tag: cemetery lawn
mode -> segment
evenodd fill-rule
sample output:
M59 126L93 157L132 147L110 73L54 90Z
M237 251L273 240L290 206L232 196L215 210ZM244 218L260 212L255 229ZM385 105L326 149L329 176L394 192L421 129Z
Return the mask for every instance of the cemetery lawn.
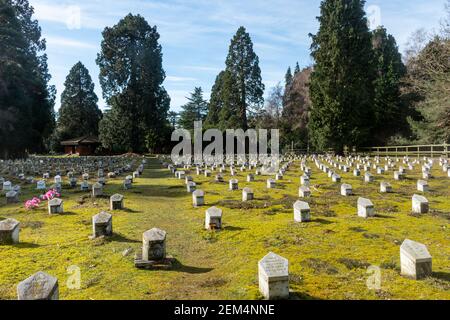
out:
M407 172L407 180L399 182L393 180L393 172L389 171L382 176L374 173L375 183L363 183L363 177L353 177L351 173L341 173L342 182L352 184L355 195L346 198L339 195L340 184L335 184L309 160L309 165L313 171L311 182L312 197L305 200L310 204L312 221L308 223L293 223L293 203L298 199L301 171L297 161L286 173L282 181L277 181L276 189L266 190L266 176L255 176L255 182L245 183L248 172L237 172L239 191L228 191L229 170L224 173L224 183L214 183L214 173L208 178L191 173L198 188L204 190L206 206L193 209L191 194L187 194L184 180L178 180L154 158L150 158L143 175L126 192L122 187L123 177L109 180L104 191L107 197L119 192L125 196L125 210L110 212L108 198L91 199L88 193L69 188L65 176L63 192L65 214L49 216L45 203L36 211L26 211L22 203L36 194L35 185L22 185L21 204L7 205L3 194L0 203L0 219L13 218L21 222L20 244L0 247L0 299L16 299L16 284L36 272L41 270L59 278L60 299L261 299L258 288L258 261L269 252L273 251L289 260L291 299L450 299L450 179L435 165L432 171L434 178L430 180L430 191L425 194L430 202L430 214L411 216L411 197L416 192L416 183L420 176L420 165L413 172ZM167 231L167 250L177 261L173 269L168 271L149 271L136 269L133 264L134 254L141 246L142 232L157 227ZM421 281L408 280L400 276L399 248L405 238L424 243L433 257L433 276ZM89 240L92 230L91 217L103 210L112 213L114 235L111 239ZM213 232L204 230L205 209L214 205L223 209L224 230ZM356 203L359 196L372 199L378 216L365 220L356 215ZM366 283L371 274L366 271L370 265L381 267L381 291L369 290ZM81 269L81 290L68 289L68 269L73 264ZM242 189L247 186L253 188L256 200L242 203ZM381 195L378 191L381 179L391 182L394 193ZM130 247L133 251L127 255L123 254Z

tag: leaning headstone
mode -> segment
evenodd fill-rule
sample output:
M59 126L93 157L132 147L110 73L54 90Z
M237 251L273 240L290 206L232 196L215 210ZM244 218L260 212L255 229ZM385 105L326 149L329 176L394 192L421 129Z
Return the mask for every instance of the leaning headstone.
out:
M199 189L197 189L192 193L193 201L193 205L194 207L203 206L204 204L204 191Z
M7 219L0 221L0 244L12 244L19 243L20 224L17 220L13 219L9 218L11 219Z
M7 204L11 204L18 203L19 202L18 193L19 192L14 191L10 191L6 193L6 202Z
M400 248L401 275L409 278L417 280L425 278L432 275L432 258L425 245L408 239L406 239L402 244Z
M357 204L358 210L358 216L365 218L371 217L375 216L375 211L373 203L368 199L359 197Z
M250 201L254 199L254 193L252 189L247 187L243 189L242 194L242 201L247 202L245 201Z
M63 200L59 198L53 198L52 200L48 201L48 210L49 214L60 214L64 212L63 205Z
M259 286L259 290L266 300L276 300L289 298L289 267L288 260L271 252L258 262L258 266Z
M222 227L222 210L216 207L212 207L208 209L207 208L205 215L205 229L209 230L216 229L221 229Z
M299 222L308 222L311 220L310 213L310 208L308 203L301 201L296 201L294 204L294 221Z
M110 197L110 210L121 210L125 207L124 206L123 202L124 196L120 194L114 194L114 195Z
M423 192L428 192L429 190L429 186L427 181L422 180L418 180L417 183L417 190Z
M344 196L349 196L353 194L353 190L351 185L349 184L342 184L341 187L341 195Z
M112 236L113 233L112 228L112 215L106 212L103 211L98 214L94 216L93 216L92 220L93 228L93 234L92 238L97 238L102 236L107 237Z
M429 209L429 204L428 200L424 197L420 195L414 195L412 198L412 209L413 213L423 214L424 213L428 213Z
M17 287L18 300L59 300L59 293L58 280L55 278L44 272L40 271L31 276L25 280L19 283Z

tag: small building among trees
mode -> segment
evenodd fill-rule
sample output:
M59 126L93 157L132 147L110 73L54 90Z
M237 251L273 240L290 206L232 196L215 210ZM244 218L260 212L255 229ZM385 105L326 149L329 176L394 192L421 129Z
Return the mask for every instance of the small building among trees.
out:
M94 155L97 148L100 144L99 139L93 136L85 136L83 137L69 140L60 142L64 149L65 154L77 154L80 156L87 156Z

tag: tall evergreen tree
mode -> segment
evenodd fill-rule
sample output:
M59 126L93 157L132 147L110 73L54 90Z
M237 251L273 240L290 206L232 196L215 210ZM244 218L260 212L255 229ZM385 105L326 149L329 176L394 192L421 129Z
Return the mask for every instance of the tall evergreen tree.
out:
M64 83L65 89L61 96L61 106L59 111L56 129L57 136L61 140L79 137L87 135L98 136L98 125L101 118L102 114L97 104L98 98L94 91L94 84L88 70L80 61L72 67Z
M399 133L404 133L408 126L407 120L408 112L408 108L402 103L401 92L401 83L402 79L406 74L406 68L403 63L394 37L388 34L385 28L379 27L373 31L373 39L372 39L374 54L374 60L376 76L374 84L374 102L373 106L374 114L374 125L372 131L372 144L378 145L387 143L389 137Z
M290 67L289 67L286 73L285 78L285 88L289 87L292 84L293 78L292 72Z
M224 84L225 88L223 100L224 103L221 112L220 122L223 128L225 124L231 128L241 128L246 130L248 126L248 116L260 112L262 109L264 101L263 97L264 89L264 85L261 78L261 71L259 65L259 59L253 49L253 44L249 34L244 27L240 27L231 41L228 55L226 61L226 74L224 77ZM229 115L233 115L232 119Z
M167 115L170 105L170 99L162 84L165 78L165 73L162 67L162 55L159 37L156 27L151 27L142 16L129 14L112 28L106 28L103 33L103 40L101 46L101 52L98 56L97 63L100 68L100 83L102 87L104 97L111 109L104 117L100 123L100 139L104 147L120 152L130 151L137 152L142 152L146 150L148 145L155 145L147 140L146 136L155 141L161 141L162 137L157 135L166 132L169 125L167 121ZM147 133L151 130L152 134Z
M194 121L204 121L206 117L208 109L208 103L203 97L203 91L201 87L196 87L187 99L188 99L188 103L182 106L183 112L182 110L180 114L179 125L183 128L189 130L194 130Z
M26 0L2 0L0 4L0 58L0 121L2 125L0 132L0 140L8 140L0 143L2 157L15 157L24 156L26 152L42 152L46 150L46 144L54 126L54 105L55 91L54 87L48 85L50 76L48 72L45 40L41 39L41 30L36 20L32 20L33 9Z
M296 67L295 68L294 75L296 75L301 72L301 70L298 62L296 62Z
M226 76L226 71L221 71L218 76L217 76L211 92L210 102L209 103L207 116L205 122L205 128L218 128L220 119L220 113L223 107L224 80Z
M318 18L320 25L318 33L312 36L312 56L315 62L314 70L311 77L310 91L312 103L311 119L309 125L310 135L317 150L332 148L340 154L346 146L359 146L368 142L369 134L372 124L373 81L374 77L372 62L372 47L371 38L364 10L365 1L359 0L324 0L321 4L321 14Z

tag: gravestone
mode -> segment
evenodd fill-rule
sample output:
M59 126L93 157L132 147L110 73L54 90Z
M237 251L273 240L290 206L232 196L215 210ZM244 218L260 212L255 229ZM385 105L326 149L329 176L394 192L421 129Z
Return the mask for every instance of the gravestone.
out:
M248 174L247 177L247 182L253 182L254 180L254 175L252 174Z
M304 198L310 197L311 196L311 192L309 187L304 185L299 187L299 197Z
M6 193L6 202L7 204L11 204L18 203L19 202L18 193L19 192L14 191L10 191Z
M394 179L398 181L402 180L404 176L404 174L398 171L395 171L394 174Z
M353 194L352 186L349 184L342 184L341 187L341 195L344 196L349 196Z
M374 181L374 177L373 176L370 172L366 172L364 176L364 178L365 182L369 183Z
M355 177L359 177L361 174L360 170L359 169L355 169L353 170L353 174Z
M143 244L142 259L146 261L156 261L165 259L166 255L166 239L167 233L163 230L156 228L146 231L143 235Z
M264 298L268 300L276 300L289 298L289 267L288 260L271 252L258 262L258 267L259 289Z
M193 177L191 176L186 176L185 179L185 183L187 186L189 182L193 182Z
M360 197L361 198L358 198L357 206L358 208L358 216L365 218L371 217L375 216L375 211L373 203L368 199Z
M71 177L73 178L70 178L69 183L71 188L75 188L77 185L77 179L75 177Z
M311 220L310 213L310 208L308 203L301 201L296 201L294 204L294 221L299 222L308 222Z
M60 184L62 183L62 179L60 175L56 175L54 178L54 183L56 184Z
M380 192L383 193L391 193L392 191L392 187L390 183L386 182L381 182L380 185Z
M229 182L229 189L230 191L237 190L238 190L238 180L234 179L231 179Z
M275 188L275 180L271 179L268 179L267 182L267 188L271 189L274 188Z
M53 198L53 199L48 201L48 210L49 214L60 214L64 212L63 205L63 200L59 198Z
M252 189L247 187L243 189L242 194L242 201L250 201L254 199L254 193Z
M215 178L215 182L223 182L224 180L222 174L221 175L220 173L216 175Z
M128 179L126 178L123 183L123 186L125 190L131 189L132 187L133 180L132 179Z
M112 226L112 215L106 212L103 211L98 214L94 216L93 216L92 220L93 228L93 237L91 238L96 238L104 236L106 237L111 236L113 235Z
M7 181L3 182L3 190L4 192L8 192L12 190L12 183L10 181Z
M422 180L418 180L417 183L417 190L423 192L428 192L429 190L429 186L427 181Z
M309 175L308 177L305 173L305 175L303 175L300 177L300 181L301 185L309 186L310 180Z
M216 207L212 207L208 209L207 208L205 215L205 229L207 230L220 229L222 228L222 210Z
M337 174L333 174L332 177L332 181L336 183L339 183L341 181L341 177Z
M92 187L92 197L94 197L95 198L103 195L103 185L99 183L95 183Z
M408 239L406 239L402 244L400 248L401 275L409 278L417 280L425 278L432 275L432 258L425 245Z
M210 177L211 175L211 171L209 170L205 170L204 173L205 178L206 177Z
M117 210L121 210L125 207L124 206L123 202L124 196L120 194L114 194L114 195L110 197L110 210L112 211Z
M275 177L276 180L282 180L283 178L283 174L279 173L277 173Z
M89 191L90 187L88 181L84 180L82 180L84 181L80 183L80 190L85 192L88 191Z
M193 205L194 207L203 206L205 202L204 201L204 191L202 190L197 189L192 193L193 201Z
M14 244L19 243L20 224L17 220L13 219L9 218L11 219L7 219L0 221L0 244Z
M190 193L194 192L196 189L196 183L192 181L190 181L189 183L188 181L187 188L187 192Z
M424 213L428 213L429 209L429 204L428 200L424 197L420 195L413 195L412 200L412 209L413 213L424 214Z
M59 288L57 279L44 272L40 271L31 276L25 280L19 283L17 287L18 300L59 300Z

